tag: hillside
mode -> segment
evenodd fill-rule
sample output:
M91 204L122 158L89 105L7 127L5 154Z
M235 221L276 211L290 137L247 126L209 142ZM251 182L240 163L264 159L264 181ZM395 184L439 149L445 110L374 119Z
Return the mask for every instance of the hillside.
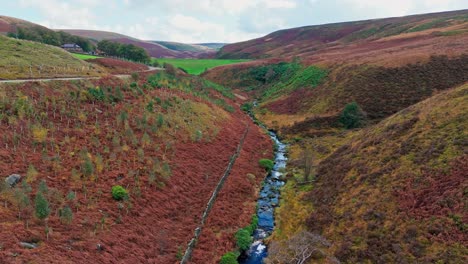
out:
M96 42L98 42L104 40L127 38L136 40L136 39L125 35L113 32L94 30L90 30L70 29L61 29L62 31L75 35L88 38Z
M235 107L234 97L229 90L195 77L175 77L160 73L125 81L114 77L88 81L29 83L12 85L0 84L0 125L3 131L0 147L0 176L5 177L16 172L22 176L22 182L12 189L6 186L4 180L0 181L0 215L0 238L1 242L0 259L4 262L66 263L95 261L100 263L127 262L175 263L191 238L209 199L248 125L245 143L224 187L225 191L243 188L242 194L221 196L215 203L228 210L209 217L216 226L205 225L204 231L211 235L216 227L225 230L211 239L218 241L215 247L201 250L199 258L205 263L210 263L234 247L233 234L237 229L248 224L255 209L256 187L260 185L264 171L255 161L272 155L272 147L269 138ZM120 185L128 191L128 197L121 200L113 197L112 186ZM33 243L36 249L25 249L20 242ZM48 207L40 207L40 194L48 203Z
M103 74L105 70L76 58L69 53L60 48L35 42L23 40L19 40L6 37L0 35L0 79L15 79L38 78L70 77L77 76L98 76Z
M468 185L468 167L466 149L468 114L468 83L439 94L393 115L374 126L347 134L329 145L324 144L328 139L312 139L301 142L305 150L309 146L314 150L315 164L314 183L307 188L298 184L302 179L289 179L284 195L295 191L297 195L284 201L280 209L278 230L289 231L276 234L280 241L292 235L291 227L296 231L305 228L326 238L332 244L325 254L335 257L344 263L438 263L465 263L468 251L466 247L467 239L466 189ZM301 214L299 208L310 208ZM293 148L293 156L298 153L298 148ZM291 206L295 206L296 211L291 214ZM278 256L272 253L271 260Z
M457 54L462 49L461 45L467 41L468 23L468 10L457 11L401 17L311 26L283 30L272 33L264 37L244 42L226 45L218 53L218 58L272 58L276 57L289 58L299 56L315 63L321 62L328 64L338 61L360 60L358 62L369 62L371 55L373 64L380 60L391 64L391 56L414 52L413 57L417 57L428 51L432 53L446 54L448 49L440 50L436 49L424 50L424 46L445 46L447 41L460 44L452 46L449 52Z
M258 99L260 107L256 109L257 116L270 127L285 135L311 136L338 132L341 126L337 119L345 106L355 101L365 113L367 123L372 124L400 110L429 97L434 93L468 81L468 48L465 44L468 40L468 10L377 20L326 25L301 28L301 32L319 30L321 35L341 37L332 43L310 52L308 48L297 46L292 53L271 53L267 50L257 49L262 55L275 57L245 63L214 68L202 75L209 80L240 90L254 98ZM378 24L386 24L385 30L363 39L354 39L344 41L345 35L339 35L335 29L357 25L374 26ZM287 34L288 39L278 39L283 44L277 51L300 40L303 45L313 46L318 40L315 35L301 34L299 38L294 32L299 29L276 32L269 36ZM251 42L228 45L219 52L222 53L232 48L250 44L254 47L262 47ZM407 28L411 33L404 31L387 31L397 26Z
M150 41L159 44L169 49L176 51L200 52L214 52L215 50L206 46L195 44L187 44L175 42L163 41Z
M46 29L46 28L28 21L16 18L5 16L0 16L0 34L5 34L9 32L13 32L15 31L17 27L35 27L37 26Z
M307 263L334 263L338 260L345 263L465 263L467 251L465 190L467 185L466 162L467 89L468 75L468 10L450 12L307 27L276 32L259 39L225 46L217 55L222 58L262 58L255 61L217 67L201 75L212 81L232 88L246 99L242 109L253 111L257 119L290 143L290 159L287 170L287 184L282 190L282 199L277 212L277 227L269 246L267 263L288 263L296 252L307 244L314 253Z

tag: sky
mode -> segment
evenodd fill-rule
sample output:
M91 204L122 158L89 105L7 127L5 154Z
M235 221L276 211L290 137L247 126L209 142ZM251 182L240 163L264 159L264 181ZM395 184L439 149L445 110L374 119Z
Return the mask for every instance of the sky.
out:
M33 22L54 29L86 29L112 31L145 40L162 40L188 43L217 42L229 43L247 40L263 36L276 30L302 26L397 16L463 9L468 9L468 0L198 0L194 1L182 0L55 0L1 0L0 15L12 16Z

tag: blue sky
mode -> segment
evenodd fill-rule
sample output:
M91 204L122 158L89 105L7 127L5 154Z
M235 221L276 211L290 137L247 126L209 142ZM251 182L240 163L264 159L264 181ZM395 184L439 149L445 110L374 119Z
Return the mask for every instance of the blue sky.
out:
M112 31L147 40L164 40L190 43L207 42L236 42L259 37L280 29L309 25L395 16L462 9L468 9L468 0L199 0L195 1L179 0L100 0L21 0L13 1L9 0L1 2L0 9L0 14L25 19L52 28L90 29Z

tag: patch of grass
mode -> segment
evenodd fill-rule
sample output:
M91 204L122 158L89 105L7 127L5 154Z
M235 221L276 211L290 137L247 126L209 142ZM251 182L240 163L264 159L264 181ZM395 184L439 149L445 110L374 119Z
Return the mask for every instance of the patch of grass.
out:
M407 31L409 32L417 32L435 28L438 28L447 26L451 23L444 18L445 19L438 19L422 24L412 28Z
M179 59L161 58L155 59L157 58L152 58L152 62L157 61L161 66L165 63L171 64L177 67L184 69L187 73L195 75L199 75L209 69L219 66L230 64L238 63L247 61L249 60L241 60L219 59Z
M52 77L73 76L83 76L98 75L96 66L87 63L75 57L71 54L58 47L43 44L36 42L21 40L0 36L0 79L42 78Z
M79 59L83 60L96 59L101 58L103 57L91 55L86 54L72 53L71 53L74 57Z

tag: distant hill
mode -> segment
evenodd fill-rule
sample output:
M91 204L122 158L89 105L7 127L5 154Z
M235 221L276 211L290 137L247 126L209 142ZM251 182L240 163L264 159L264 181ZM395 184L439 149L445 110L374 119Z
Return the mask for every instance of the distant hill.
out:
M226 45L226 43L199 43L195 45L205 46L213 49L214 49L218 50L222 48L222 47Z
M0 16L0 34L5 34L9 32L15 32L17 27L30 27L37 26L46 29L46 27L41 26L37 24L32 23L28 21L16 18L5 16Z
M103 40L108 40L126 38L132 39L136 40L136 39L125 35L113 32L94 30L90 30L70 29L62 29L60 30L74 35L75 35L88 38L96 42Z
M229 58L233 59L252 58L292 57L296 56L307 57L329 61L337 57L348 59L350 54L340 54L341 49L347 49L356 43L368 43L375 46L380 44L383 49L390 45L397 45L402 42L420 40L427 38L434 38L438 36L451 36L468 33L468 10L456 11L390 18L330 24L301 27L277 31L260 38L243 42L226 45L216 54L220 58ZM326 57L314 56L318 53L325 53ZM374 47L365 47L369 50Z
M195 44L187 44L175 42L161 41L151 41L151 42L159 44L169 49L176 51L180 51L197 52L204 52L215 51L215 50L206 46L199 45Z
M132 44L146 49L151 56L157 58L197 58L201 57L205 58L214 56L216 50L208 48L204 46L171 42L159 41L148 41L142 40L121 34L112 32L91 30L64 29L65 32L76 35L89 38L96 42L103 40L109 40L120 43L128 44Z

